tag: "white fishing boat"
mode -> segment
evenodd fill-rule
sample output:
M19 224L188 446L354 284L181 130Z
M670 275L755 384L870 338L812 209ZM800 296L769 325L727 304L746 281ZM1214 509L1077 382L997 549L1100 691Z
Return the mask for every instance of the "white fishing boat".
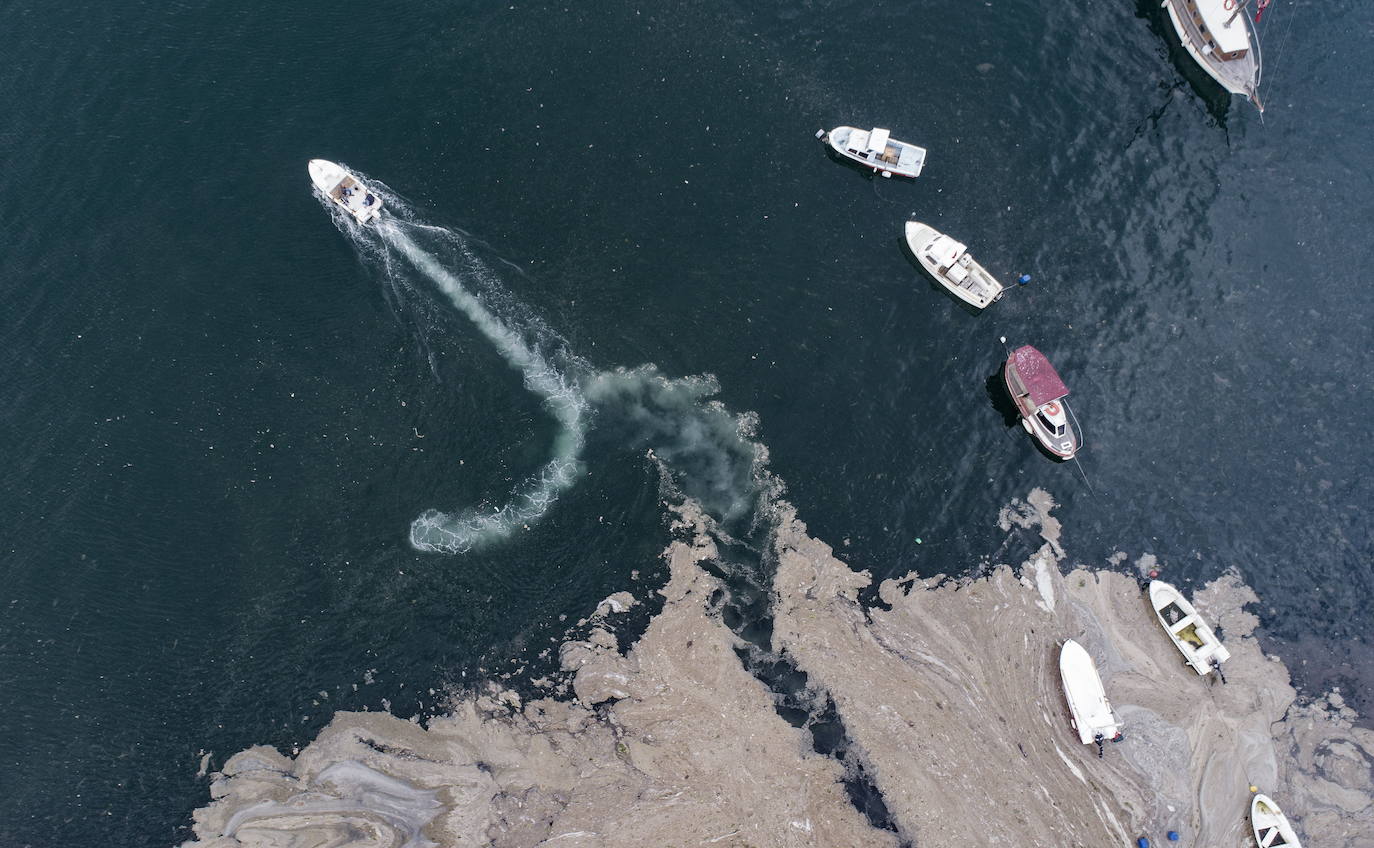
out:
M982 309L1000 298L1005 289L987 270L970 256L965 245L923 223L910 221L905 224L905 236L908 247L924 269L954 295L975 308Z
M1262 68L1258 36L1248 12L1252 0L1163 0L1163 5L1185 49L1208 74L1228 91L1247 98L1263 111L1257 92ZM1259 9L1267 5L1267 0L1259 0Z
M1072 639L1062 645L1060 659L1061 679L1072 717L1072 723L1083 744L1097 743L1101 757L1104 741L1121 739L1120 722L1112 710L1093 659L1081 645Z
M1069 391L1047 358L1032 346L1026 344L1010 354L1003 368L1004 385L1017 409L1024 429L1034 437L1044 449L1060 460L1073 459L1078 449L1078 438L1068 420L1065 398Z
M919 176L925 163L927 152L925 148L890 138L890 130L879 128L864 130L842 125L828 132L820 129L815 136L828 144L837 154L867 167L887 178L894 174L914 178Z
M1252 797L1251 810L1251 821L1255 839L1259 848L1301 848L1301 844L1291 824L1276 803L1265 794L1257 794Z
M321 159L311 159L308 168L312 182L323 194L361 223L367 223L374 220L381 214L383 205L382 200L350 172L337 163Z
M1189 601L1185 599L1176 587L1159 580L1153 580L1149 585L1149 597L1159 620L1172 640L1182 653L1187 663L1192 666L1199 675L1205 675L1214 670L1220 671L1220 664L1230 659L1230 653Z

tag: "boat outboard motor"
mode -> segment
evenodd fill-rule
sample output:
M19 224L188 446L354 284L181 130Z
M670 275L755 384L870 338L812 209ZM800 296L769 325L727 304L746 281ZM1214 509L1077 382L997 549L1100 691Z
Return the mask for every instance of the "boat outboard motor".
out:
M1105 738L1100 732L1094 736L1094 741L1097 745L1099 753L1099 758L1103 758L1104 754L1104 747Z
M1221 663L1214 659L1211 664L1212 669L1216 672L1224 686L1227 682L1222 670Z

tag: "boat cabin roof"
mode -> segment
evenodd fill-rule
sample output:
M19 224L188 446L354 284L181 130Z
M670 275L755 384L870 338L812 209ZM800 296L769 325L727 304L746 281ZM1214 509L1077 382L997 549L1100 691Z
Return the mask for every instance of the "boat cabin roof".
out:
M1026 345L1013 352L1009 363L1016 371L1025 387L1033 405L1038 407L1068 395L1069 391L1047 358L1032 346Z
M943 269L952 266L966 251L966 245L957 241L946 235L941 234L932 241L928 249L929 254Z
M1197 10L1216 44L1217 49L1224 53L1231 53L1248 49L1249 40L1244 10L1236 15L1235 4L1236 0L1194 0ZM1235 16L1228 27L1226 22Z
M885 149L890 137L890 129L875 128L870 131L868 142L867 149L871 151L883 152Z

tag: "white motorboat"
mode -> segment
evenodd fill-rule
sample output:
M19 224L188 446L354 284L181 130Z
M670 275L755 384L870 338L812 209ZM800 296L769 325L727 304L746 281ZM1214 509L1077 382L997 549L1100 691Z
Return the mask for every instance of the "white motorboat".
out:
M1073 459L1078 449L1078 438L1068 420L1065 398L1069 391L1047 358L1032 346L1026 344L1010 354L1003 368L1004 385L1017 409L1024 429L1034 437L1044 449L1060 460Z
M1259 848L1301 848L1300 842L1291 824L1276 803L1265 794L1257 794L1252 798L1251 809L1251 821L1255 839Z
M1163 5L1185 49L1208 74L1228 91L1251 100L1262 113L1263 105L1256 94L1262 71L1258 35L1246 9L1252 0L1163 0ZM1268 4L1261 0L1260 8Z
M815 136L828 144L837 154L867 167L887 178L894 174L914 178L919 176L925 163L927 152L925 148L890 138L890 130L879 128L864 130L842 125L828 132L821 130Z
M1153 580L1149 585L1149 597L1159 620L1172 640L1182 653L1187 663L1200 675L1205 675L1214 670L1220 671L1220 665L1230 658L1230 653L1189 601L1185 599L1176 587L1159 580Z
M1072 723L1083 744L1097 743L1101 757L1103 744L1107 740L1115 741L1121 738L1120 721L1114 714L1091 655L1075 640L1067 640L1061 648L1060 667L1063 686L1072 717Z
M374 220L381 214L383 206L382 200L350 172L337 163L322 159L311 159L308 168L312 182L323 194L361 223L365 224Z
M910 221L905 224L905 234L907 245L925 270L954 295L975 308L982 309L1000 298L1005 289L984 267L972 259L965 245L923 223Z

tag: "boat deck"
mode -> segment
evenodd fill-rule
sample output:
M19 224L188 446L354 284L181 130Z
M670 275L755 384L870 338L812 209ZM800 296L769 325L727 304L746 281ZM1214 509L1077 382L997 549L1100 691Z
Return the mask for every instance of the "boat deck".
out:
M825 135L825 139L836 152L843 156L877 171L894 173L908 177L918 177L924 166L927 151L917 145L891 138L888 130L877 128L865 130L849 127L840 127Z
M971 267L956 263L949 272L939 274L949 286L961 289L968 293L974 299L983 303L990 303L1002 292L1003 288L994 278L979 266L971 263ZM967 272L962 279L956 279L956 268Z
M1234 14L1234 10L1225 8L1224 0L1162 0L1187 50L1211 76L1230 92L1255 99L1260 73L1258 40L1251 31L1251 25L1246 12L1242 10L1227 27L1226 22Z
M371 193L352 176L348 174L330 193L330 197L360 221L365 222L373 219L380 213L382 206L381 200Z

